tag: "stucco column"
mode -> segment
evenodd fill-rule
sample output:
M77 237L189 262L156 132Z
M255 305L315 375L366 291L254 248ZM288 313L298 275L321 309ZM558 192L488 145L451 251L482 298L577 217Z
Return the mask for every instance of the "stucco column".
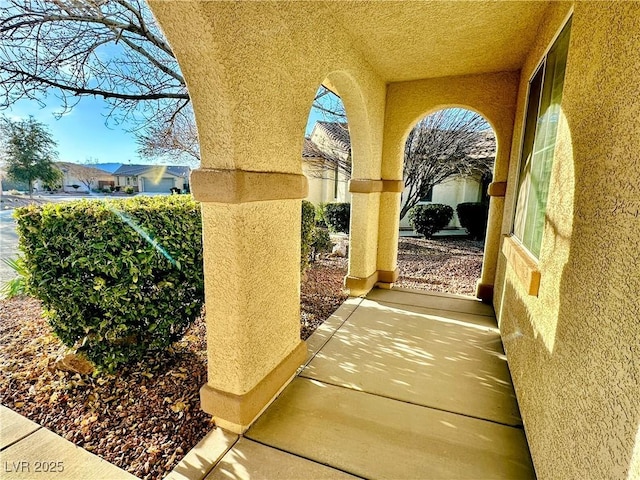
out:
M493 182L489 187L490 201L482 269L480 278L477 283L476 290L476 297L487 303L491 303L493 299L495 277L501 238L501 229L503 217L504 203L504 198L506 190L506 182Z
M349 272L344 284L350 291L350 296L359 296L367 293L377 284L388 288L398 277L397 262L398 233L400 198L404 183L400 180L382 180L354 179L349 182L349 190L352 194L350 236Z
M397 262L401 195L404 185L403 180L383 180L383 189L380 199L378 243L377 261L378 277L378 286L385 288L391 288L392 284L397 280L399 273Z
M369 180L358 179L350 181L349 190L352 194L351 209L350 235L349 270L344 282L351 296L359 296L364 295L370 291L378 280L377 264L378 234L381 185L381 180Z
M202 202L208 364L207 384L200 389L202 408L213 416L219 427L241 434L290 380L306 357L306 347L299 336L300 232L301 198L307 194L306 178L302 174L250 172L239 170L200 169L192 172L191 183L195 198Z

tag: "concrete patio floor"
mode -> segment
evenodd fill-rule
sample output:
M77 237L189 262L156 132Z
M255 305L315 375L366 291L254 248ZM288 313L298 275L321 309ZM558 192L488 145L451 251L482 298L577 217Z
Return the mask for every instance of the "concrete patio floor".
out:
M310 356L298 375L244 436L240 437L218 430L211 432L195 449L191 451L167 478L209 480L261 478L266 479L330 478L405 479L526 479L535 477L499 333L492 308L468 297L397 290L374 290L364 299L350 299L314 333L308 342Z

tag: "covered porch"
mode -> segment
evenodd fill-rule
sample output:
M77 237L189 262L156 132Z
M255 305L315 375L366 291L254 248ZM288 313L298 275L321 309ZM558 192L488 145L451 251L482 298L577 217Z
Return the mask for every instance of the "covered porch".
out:
M374 289L366 298L350 298L308 341L308 356L298 375L242 437L215 430L184 458L168 478L174 480L262 478L417 478L462 479L489 478L518 479L535 478L504 351L492 308L468 297L403 290Z
M640 371L637 350L640 285L638 247L639 119L640 6L638 2L481 1L477 2L226 2L150 0L150 5L169 41L186 79L197 120L202 165L191 176L192 194L202 202L209 377L201 392L202 407L226 431L257 437L270 415L251 425L289 382L308 355L299 335L300 201L308 191L300 160L308 112L320 83L341 95L348 118L352 148L351 212L349 270L344 283L354 297L366 295L374 286L389 288L397 278L397 242L405 140L414 123L433 111L456 105L484 115L496 134L497 144L483 266L476 297L494 305L537 472L543 478L638 478L640 471ZM325 369L335 386L317 387L328 378L296 378L291 388L338 391L354 400L363 394L341 384L350 382L344 371ZM540 190L528 205L535 248L522 246L514 219L531 188ZM526 170L533 139L543 138L548 124L554 141L537 152L544 160L544 182ZM424 358L411 365L418 372L431 373ZM284 395L275 406L289 408ZM414 377L405 390L416 389Z

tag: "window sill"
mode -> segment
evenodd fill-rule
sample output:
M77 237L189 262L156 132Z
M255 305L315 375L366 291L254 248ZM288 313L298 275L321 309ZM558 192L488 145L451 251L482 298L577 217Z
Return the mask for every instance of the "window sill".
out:
M525 289L530 296L538 296L541 277L537 262L525 248L511 235L505 237L503 244L502 251L507 260L508 265L511 267Z

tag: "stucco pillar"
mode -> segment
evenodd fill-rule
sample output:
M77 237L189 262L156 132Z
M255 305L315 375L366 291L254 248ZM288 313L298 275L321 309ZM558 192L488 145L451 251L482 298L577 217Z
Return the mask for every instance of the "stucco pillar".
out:
M350 180L349 189L352 195L351 208L350 235L349 270L344 282L351 296L359 296L364 295L370 291L378 280L377 262L379 213L381 185L379 180Z
M511 135L510 127L505 134L504 129L498 130L496 134L499 146L494 165L494 181L487 187L490 198L489 210L481 276L477 283L476 290L476 297L487 303L493 303L494 287L498 258L501 246L503 218L507 185L506 181L508 172L510 149L505 146L509 144L507 135Z
M385 288L391 288L392 284L396 281L399 275L399 271L397 263L401 194L405 184L400 180L384 180L380 201L378 244L377 262L378 276L378 286Z
M349 273L345 280L345 285L350 291L350 296L358 296L366 294L377 284L383 287L389 287L398 277L397 263L398 231L400 204L400 197L403 187L402 180L377 180L355 179L350 181L349 190L352 195L352 207L350 233Z
M251 172L236 170L199 169L192 173L191 182L194 197L202 202L208 365L207 384L200 389L202 408L213 416L217 426L241 434L290 380L306 357L306 347L299 336L300 232L301 198L307 194L306 178L301 175L285 173Z

